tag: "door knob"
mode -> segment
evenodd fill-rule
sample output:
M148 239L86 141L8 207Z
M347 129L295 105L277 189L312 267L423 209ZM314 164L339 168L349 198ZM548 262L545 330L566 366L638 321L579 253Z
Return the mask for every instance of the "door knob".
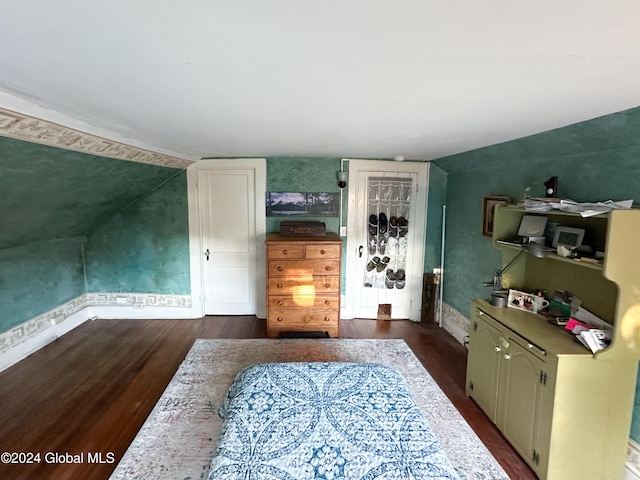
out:
M209 249L207 249L204 253L206 260L209 261L210 253Z
M363 247L361 244L358 249L358 254L361 259L363 251Z

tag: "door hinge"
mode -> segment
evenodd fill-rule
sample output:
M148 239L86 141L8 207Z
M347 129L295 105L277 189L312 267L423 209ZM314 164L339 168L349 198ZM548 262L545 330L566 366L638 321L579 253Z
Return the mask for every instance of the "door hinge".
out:
M532 461L537 465L539 465L539 459L540 461L539 454L535 449L533 450Z
M547 373L541 370L540 373L540 382L542 385L546 385L547 379Z
M470 381L469 386L470 391L473 391L474 389L474 384L475 383L471 382Z
M474 321L473 328L474 331L477 332L478 326L477 321Z

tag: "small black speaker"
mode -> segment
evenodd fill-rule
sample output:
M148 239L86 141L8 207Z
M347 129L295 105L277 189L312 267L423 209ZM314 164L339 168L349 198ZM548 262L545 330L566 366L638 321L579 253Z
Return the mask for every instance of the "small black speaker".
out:
M550 178L545 182L544 181L545 191L545 196L549 198L557 198L558 184L558 176L554 176Z

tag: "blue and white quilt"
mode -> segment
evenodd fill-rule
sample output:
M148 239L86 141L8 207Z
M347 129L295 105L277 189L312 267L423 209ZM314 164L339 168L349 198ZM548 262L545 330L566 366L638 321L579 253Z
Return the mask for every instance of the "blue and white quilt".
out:
M267 363L250 366L241 371L233 382L219 412L224 421L222 431L211 467L209 479L281 480L338 479L386 480L411 479L455 479L459 478L410 393L401 375L391 367L367 363Z

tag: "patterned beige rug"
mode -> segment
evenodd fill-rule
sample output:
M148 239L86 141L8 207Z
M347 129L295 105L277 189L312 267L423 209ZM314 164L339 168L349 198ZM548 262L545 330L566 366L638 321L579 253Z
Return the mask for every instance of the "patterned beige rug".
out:
M222 422L217 413L229 385L240 370L252 364L266 362L317 361L370 362L392 366L403 375L413 395L461 478L468 480L504 480L509 478L506 474L415 356L403 340L304 339L212 340L198 339L186 357L112 475L112 480L152 479L206 479Z

